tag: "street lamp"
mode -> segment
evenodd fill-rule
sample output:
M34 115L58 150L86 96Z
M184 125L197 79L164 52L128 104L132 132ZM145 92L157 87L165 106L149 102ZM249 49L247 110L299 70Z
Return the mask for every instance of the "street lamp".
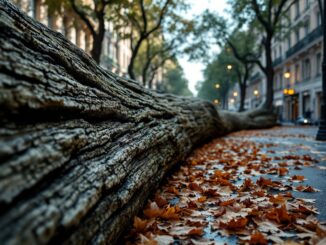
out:
M220 88L220 84L217 83L215 86L216 89L219 89Z
M253 91L253 93L256 97L257 96L259 95L259 91L257 89Z
M289 72L285 72L284 74L284 78L289 79L291 77L291 73Z
M232 68L232 65L228 64L230 65L227 65L227 70L232 70L233 66Z
M234 97L237 97L238 95L239 94L235 91L233 94Z
M219 104L219 100L217 99L216 98L213 102L215 103L213 104L217 104L215 105Z
M323 99L321 105L321 115L318 132L317 131L316 139L326 141L326 52L326 33L325 29L326 25L326 0L324 0L322 17L323 19L323 54L322 73L322 95Z

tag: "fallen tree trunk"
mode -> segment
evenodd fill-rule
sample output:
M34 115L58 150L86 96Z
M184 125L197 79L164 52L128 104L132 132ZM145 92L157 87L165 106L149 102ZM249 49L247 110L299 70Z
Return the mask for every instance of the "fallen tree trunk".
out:
M4 244L58 244L65 243L84 244L115 243L131 219L143 205L153 189L157 186L169 169L186 157L195 146L211 137L225 134L236 128L226 126L211 103L193 99L160 94L145 89L136 83L117 76L100 68L88 55L65 39L61 34L52 31L23 14L6 0L1 0L0 5L0 187L0 241Z

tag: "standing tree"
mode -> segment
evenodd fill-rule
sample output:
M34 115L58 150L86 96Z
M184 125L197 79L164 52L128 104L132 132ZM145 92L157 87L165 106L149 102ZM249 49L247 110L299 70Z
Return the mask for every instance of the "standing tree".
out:
M174 44L175 42L168 43L164 40L163 35L164 34L148 39L144 43L141 47L135 63L135 71L137 74L141 74L143 86L146 86L151 89L153 85L153 81L158 70L163 67L167 60L172 59L176 54Z
M168 61L164 68L166 69L163 80L163 84L159 88L165 92L184 96L192 96L192 94L188 87L188 80L185 78L184 73L182 68L176 59L173 59Z
M155 76L159 69L163 68L164 64L169 60L173 60L178 54L182 54L184 50L187 39L193 31L193 21L188 20L179 15L173 14L169 14L166 18L165 25L160 28L151 38L146 39L146 40L141 47L139 54L136 60L137 69L140 70L139 73L142 74L142 80L144 85L148 85L149 88L153 88L152 87L153 80Z
M253 41L252 43L253 37L252 32L248 31L237 31L230 36L226 41L227 45L232 51L234 57L237 61L234 67L234 71L236 72L237 78L238 83L240 91L240 101L239 112L244 111L244 107L246 94L247 83L254 66L253 63L249 62L247 59L248 56L252 56L255 47Z
M143 43L149 38L151 38L155 33L159 31L163 23L164 19L174 6L176 1L170 0L166 0L162 3L158 1L153 1L137 0L130 3L130 7L127 12L121 17L125 19L130 27L130 33L126 35L130 40L131 48L132 52L128 67L128 73L131 79L136 79L135 68L136 59Z
M103 41L105 33L105 24L107 20L112 20L113 13L116 11L112 10L116 7L118 10L125 5L129 1L119 0L97 0L89 1L67 0L45 0L50 4L51 2L61 2L74 11L90 32L92 36L92 42L91 56L99 65L100 61ZM60 7L61 6L57 3L55 5ZM111 7L111 10L108 8Z
M270 0L229 0L230 6L231 4L233 18L237 20L240 26L245 24L249 24L257 30L258 34L261 38L260 44L264 52L265 59L264 62L256 56L247 56L246 61L258 65L266 77L266 98L262 108L267 109L272 109L274 92L273 87L274 73L272 55L272 42L275 37L282 34L283 31L289 27L288 16L288 12L290 8L295 2L297 0L280 0L276 1Z
M231 87L233 86L236 79L235 73L227 70L226 67L229 63L235 66L235 59L232 59L231 55L227 55L225 50L218 55L212 61L208 63L204 71L204 80L199 87L198 97L209 100L213 102L217 99L219 104L225 109L227 108L227 95Z

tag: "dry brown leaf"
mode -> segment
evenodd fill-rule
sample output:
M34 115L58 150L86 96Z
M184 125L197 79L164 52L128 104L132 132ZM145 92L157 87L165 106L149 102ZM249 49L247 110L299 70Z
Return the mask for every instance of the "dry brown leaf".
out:
M225 229L232 230L239 230L244 229L248 222L248 219L246 218L240 218L238 219L233 219L230 221L226 223L220 222L220 227Z
M283 176L287 174L288 174L289 170L288 169L284 167L280 167L279 169L278 167L278 174L279 176Z
M161 216L162 212L163 212L158 206L156 203L157 202L151 202L148 208L144 210L143 211L144 215L148 218L155 218Z
M255 233L251 235L251 239L250 239L249 243L253 245L264 245L269 243L267 241L263 234L259 232L255 232Z
M203 229L201 228L193 228L195 229L191 229L188 233L188 235L193 236L201 236L203 233Z
M156 195L154 199L154 200L158 206L159 207L161 208L168 204L168 201L160 195Z
M168 207L161 213L160 217L167 220L178 220L180 218L178 213L180 212L180 208L177 206L175 207Z

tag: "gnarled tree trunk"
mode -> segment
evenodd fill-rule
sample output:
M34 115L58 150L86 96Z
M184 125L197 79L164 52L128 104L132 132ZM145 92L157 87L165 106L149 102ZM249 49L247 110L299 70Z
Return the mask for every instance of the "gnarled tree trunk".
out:
M218 115L212 104L200 100L163 95L147 90L136 83L119 77L100 68L88 55L65 39L61 34L52 31L23 14L6 0L1 0L0 5L0 239L2 244L55 244L68 243L83 244L116 243L123 230L170 168L184 159L194 146L211 137L224 134L233 129L225 126L224 122Z

